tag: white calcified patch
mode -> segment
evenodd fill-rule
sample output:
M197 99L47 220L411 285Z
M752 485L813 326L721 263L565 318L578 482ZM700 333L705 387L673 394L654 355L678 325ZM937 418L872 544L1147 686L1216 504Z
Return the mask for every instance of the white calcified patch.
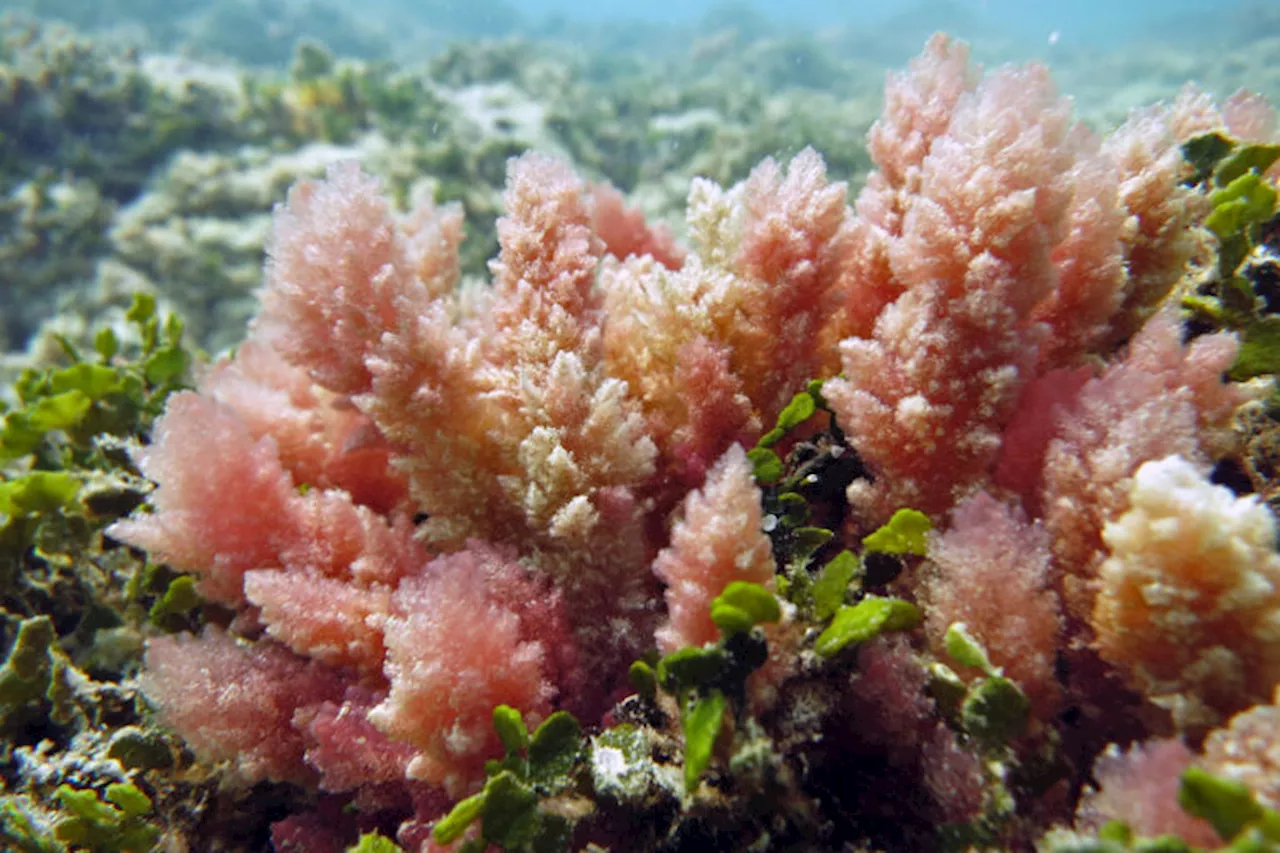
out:
M594 786L597 791L620 800L636 798L644 795L652 785L659 782L657 769L649 757L649 742L644 732L627 726L616 728L592 739L590 754L590 765Z

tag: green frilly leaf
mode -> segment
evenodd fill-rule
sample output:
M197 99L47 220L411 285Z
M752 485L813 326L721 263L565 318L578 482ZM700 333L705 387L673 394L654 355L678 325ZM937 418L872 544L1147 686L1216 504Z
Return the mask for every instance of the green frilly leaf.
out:
M1188 813L1208 821L1225 842L1234 839L1250 825L1260 820L1264 815L1264 809L1255 799L1251 791L1241 783L1217 777L1197 767L1190 767L1183 773L1178 794L1179 805Z
M981 642L970 633L965 623L957 622L949 626L944 637L944 643L947 654L960 665L979 669L989 676L997 674L995 668L991 663Z
M918 624L920 617L918 607L902 599L868 595L855 605L840 607L829 625L818 638L815 644L815 651L824 657L832 657L849 645L865 642L886 631L908 629Z
M932 529L932 524L928 516L914 509L905 508L897 510L887 524L862 539L864 547L870 551L899 555L906 555L924 556L927 552L927 535Z
M845 550L838 554L823 567L812 587L812 593L815 617L820 620L831 618L844 603L849 585L861 570L860 560L851 551Z
M1005 744L1022 733L1029 719L1029 703L1024 693L1013 681L1002 676L992 676L982 680L973 686L962 707L961 718L965 729L976 738L991 745Z
M748 451L746 455L753 467L753 474L757 482L762 485L769 485L777 482L783 476L785 469L783 462L776 452L765 447L755 447Z
M556 711L541 723L530 736L527 754L531 780L549 783L571 771L581 751L581 727L575 717L567 711Z
M366 833L361 835L356 845L347 848L346 853L403 853L403 849L390 839L376 833Z
M711 618L726 634L747 631L759 623L776 622L781 618L781 609L775 596L764 587L758 584L734 580L728 584L723 591L711 604Z

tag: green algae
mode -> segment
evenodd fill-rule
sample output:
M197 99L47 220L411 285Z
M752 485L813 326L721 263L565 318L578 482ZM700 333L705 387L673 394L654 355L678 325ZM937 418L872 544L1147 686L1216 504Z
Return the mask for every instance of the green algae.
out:
M863 545L867 551L876 552L898 556L902 555L925 556L927 552L927 535L932 529L932 523L928 516L914 509L904 508L896 511L887 523L863 539Z
M1217 277L1194 293L1183 298L1183 305L1197 321L1213 329L1236 331L1241 337L1240 349L1228 375L1239 381L1280 372L1280 319L1258 286L1263 270L1276 261L1258 253L1269 242L1268 230L1280 210L1280 195L1263 174L1280 159L1280 144L1244 143L1215 132L1192 139L1182 145L1183 154L1195 171L1189 182L1205 190L1210 208L1203 225L1218 240Z
M461 839L471 826L479 823L479 836L463 840L462 851L482 850L485 844L495 845L507 851L529 851L547 853L566 849L573 823L564 816L539 807L543 800L559 795L575 787L584 749L581 727L573 716L563 711L553 713L530 734L519 711L506 705L498 705L493 712L494 725L504 746L504 758L486 763L487 780L481 791L460 801L433 826L432 833L436 843L447 844Z
M901 599L868 594L855 605L843 605L837 609L830 623L815 641L814 650L823 657L833 657L851 645L863 643L889 631L909 630L919 623L921 615L916 605Z
M361 836L357 843L347 848L346 853L403 853L402 848L386 837L375 833L366 833Z

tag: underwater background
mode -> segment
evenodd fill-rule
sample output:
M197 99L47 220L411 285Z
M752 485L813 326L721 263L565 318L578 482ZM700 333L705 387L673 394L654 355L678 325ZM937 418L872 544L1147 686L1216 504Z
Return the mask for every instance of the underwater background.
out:
M356 155L404 196L430 189L439 201L462 200L471 230L468 270L479 272L492 247L492 228L506 157L530 147L563 153L590 174L619 186L650 215L677 220L689 177L735 182L764 156L788 157L810 144L823 154L834 176L858 183L869 165L862 138L877 113L885 73L904 64L936 30L970 41L975 59L988 65L1033 59L1046 62L1087 123L1113 126L1132 108L1171 98L1190 80L1220 98L1243 87L1272 98L1280 87L1280 7L1266 2L1036 3L1001 0L907 3L556 3L367 1L359 10L320 0L237 0L233 2L6 0L0 54L5 82L1 144L0 351L23 351L41 327L94 321L141 287L193 314L190 333L214 351L235 341L252 309L268 212L295 178L319 174L328 163Z

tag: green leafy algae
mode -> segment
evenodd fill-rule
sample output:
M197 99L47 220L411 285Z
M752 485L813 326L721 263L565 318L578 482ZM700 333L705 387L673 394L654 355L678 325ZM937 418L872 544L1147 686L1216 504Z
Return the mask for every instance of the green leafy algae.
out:
M361 835L357 843L347 848L346 853L403 853L403 849L390 839L376 833L366 833Z
M1280 192L1263 176L1280 158L1280 144L1244 144L1216 133L1189 140L1183 146L1183 155L1195 169L1192 184L1204 188L1211 208L1203 224L1218 241L1217 277L1198 291L1183 298L1183 305L1196 321L1214 329L1236 331L1242 340L1236 360L1228 373L1236 382L1280 371L1280 334L1274 309L1258 294L1254 279L1272 261L1256 259L1257 250L1266 243L1267 230L1280 212Z
M820 620L830 619L844 603L851 584L862 574L861 560L849 550L843 550L824 565L813 585L811 592L815 617Z
M80 790L64 784L55 791L53 796L61 805L65 814L55 823L54 834L57 839L78 849L98 853L149 853L160 836L159 829L144 819L152 810L151 799L131 783L116 783L108 786L104 795L89 789Z
M682 728L685 740L684 761L684 779L686 790L692 791L696 789L702 776L709 766L715 741L719 735L728 705L728 699L721 691L713 690L704 695L692 698L682 710Z
M907 630L916 626L921 618L918 608L910 602L897 598L868 595L854 605L844 605L838 608L831 622L815 642L814 650L823 657L832 657L851 645L865 642L887 631Z
M494 709L493 720L506 754L503 758L486 763L487 780L482 791L458 802L432 829L433 838L442 845L462 838L472 825L479 822L479 837L464 841L462 850L482 850L484 844L492 844L508 851L530 851L534 853L550 853L566 849L573 824L563 816L540 808L541 801L571 789L576 784L575 771L581 762L584 748L581 728L574 716L562 711L553 713L530 734L518 710L503 704Z
M714 599L711 605L711 618L725 634L749 631L757 624L778 622L781 617L781 609L775 596L764 587L758 584L734 580L728 584L719 596Z
M927 552L927 535L932 529L932 524L927 515L914 509L904 508L896 511L887 523L863 539L863 545L869 551L897 555L925 556Z

